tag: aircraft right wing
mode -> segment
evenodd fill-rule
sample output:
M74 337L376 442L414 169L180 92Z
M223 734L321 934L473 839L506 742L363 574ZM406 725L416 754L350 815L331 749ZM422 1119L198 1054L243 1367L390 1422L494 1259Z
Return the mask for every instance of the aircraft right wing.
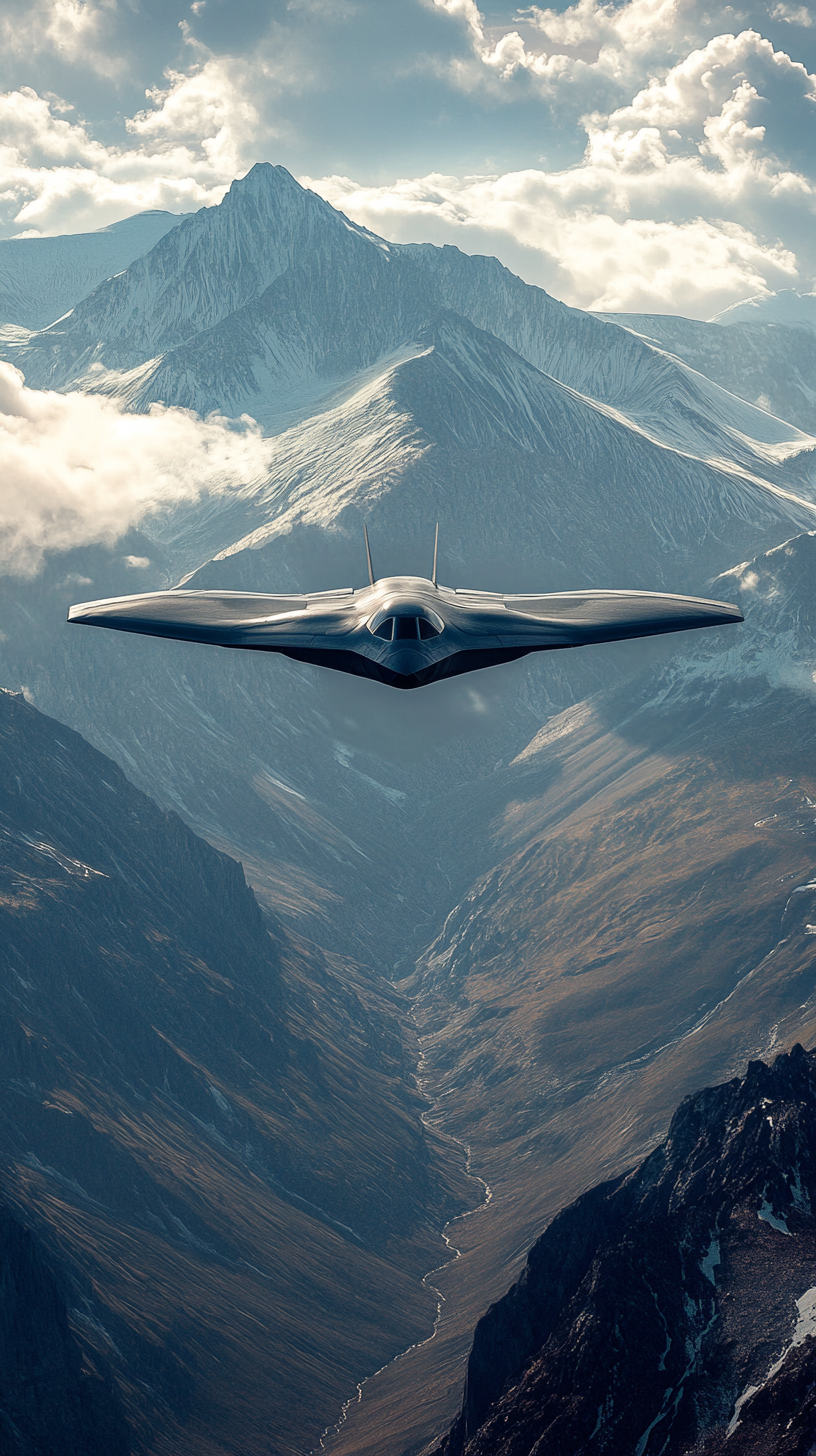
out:
M529 629L538 624L547 645L575 646L740 622L744 619L738 608L723 602L669 594L634 591L587 591L537 595L504 595L502 600L513 625L509 631L502 627L502 638L513 636L517 627L519 639L535 636Z

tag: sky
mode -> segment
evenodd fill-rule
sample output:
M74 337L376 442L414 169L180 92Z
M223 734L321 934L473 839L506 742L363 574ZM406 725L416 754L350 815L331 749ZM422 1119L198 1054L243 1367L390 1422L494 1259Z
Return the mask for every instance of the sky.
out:
M774 0L735 6L691 0L584 0L550 9L477 4L471 0L106 0L3 0L0 18L0 236L31 237L95 229L147 207L183 212L219 202L230 182L259 160L277 162L355 219L392 240L452 242L469 252L494 253L516 272L575 306L613 311L674 312L704 319L744 297L782 289L812 290L816 276L816 7Z

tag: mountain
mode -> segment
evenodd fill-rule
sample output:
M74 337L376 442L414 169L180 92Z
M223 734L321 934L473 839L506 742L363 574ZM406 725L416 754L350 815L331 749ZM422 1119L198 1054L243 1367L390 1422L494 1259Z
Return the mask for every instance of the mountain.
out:
M3 1126L0 1141L6 1200L67 1273L73 1328L92 1359L110 1368L141 1450L269 1452L313 1445L356 1380L431 1331L435 1304L420 1278L445 1252L439 1231L446 1218L479 1197L456 1146L424 1129L412 1071L415 1055L405 1004L385 980L293 938L263 916L237 864L195 837L175 815L164 813L80 737L9 693L2 693L4 884Z
M136 259L152 249L159 239L180 223L185 215L176 215L159 210L148 210L91 233L42 238L0 239L0 324L11 324L27 330L42 329L59 319L102 282L125 269Z
M813 384L816 367L816 333L791 319L769 322L761 311L754 317L749 313L730 322L725 315L707 323L670 315L638 315L620 314L596 315L642 337L741 399L787 421L812 435L816 427L816 401Z
M469 1362L462 1411L439 1456L520 1456L545 1449L569 1456L585 1452L635 1453L741 1452L758 1456L807 1456L816 1427L816 1220L816 1055L797 1046L771 1063L751 1062L745 1077L698 1093L683 1102L672 1119L667 1138L631 1173L590 1190L556 1217L531 1250L521 1279L478 1323Z
M816 329L816 296L813 292L804 294L790 289L753 296L732 305L713 317L712 322L730 325L746 322L778 323L800 328Z
M416 907L389 870L382 849L423 862L418 842L402 848L404 813L423 792L414 773L388 761L395 739L411 754L432 736L447 743L441 781L469 785L473 753L514 758L551 711L581 700L605 679L604 665L641 659L583 654L484 680L495 707L486 715L465 689L434 692L429 708L396 709L361 689L349 699L316 671L172 644L119 643L63 624L69 601L176 583L246 589L314 590L364 581L361 520L368 519L377 572L429 570L434 520L441 520L441 580L454 584L518 590L613 585L707 593L709 578L815 524L810 441L789 426L735 400L642 340L571 309L515 278L492 259L469 259L455 249L397 248L358 228L279 168L263 165L233 186L222 203L183 221L119 277L102 284L55 328L34 335L18 358L35 384L119 389L141 409L157 398L271 419L267 476L144 522L141 548L84 549L56 557L32 584L5 582L2 677L118 759L138 783L223 847L235 850L281 912L299 914L301 927L341 950L394 962L416 948L446 910L440 881ZM361 857L372 864L370 902L363 915L352 909ZM356 751L364 738L376 762ZM134 573L130 558L152 563Z
M5 1451L11 1456L124 1456L129 1456L131 1446L124 1416L104 1361L92 1360L71 1333L61 1279L39 1243L5 1208L0 1206L0 1287L4 1293L0 1307L0 1427Z
M7 337L5 350L35 387L78 387L117 394L139 409L159 400L207 413L250 414L275 430L340 401L354 379L372 366L393 364L395 351L417 348L417 335L450 311L508 346L529 363L670 447L709 459L734 456L762 476L806 445L799 433L736 401L727 393L630 333L611 334L598 319L567 307L513 276L493 259L469 258L453 248L391 244L352 223L318 196L299 187L284 168L261 163L232 186L221 204L190 217L116 278L110 278L54 325L29 336Z
M735 397L645 340L560 304L489 259L468 258L454 249L392 245L352 223L280 168L261 164L232 186L221 204L185 219L144 256L98 287L53 327L5 337L4 349L33 386L110 392L140 410L158 401L207 413L254 416L272 433L264 477L157 521L154 529L181 574L316 525L345 536L363 512L386 539L414 537L437 516L456 538L456 562L501 556L525 570L534 559L563 585L624 571L628 584L696 590L707 576L815 521L811 437ZM290 552L288 540L277 562L251 557L257 577L279 569Z

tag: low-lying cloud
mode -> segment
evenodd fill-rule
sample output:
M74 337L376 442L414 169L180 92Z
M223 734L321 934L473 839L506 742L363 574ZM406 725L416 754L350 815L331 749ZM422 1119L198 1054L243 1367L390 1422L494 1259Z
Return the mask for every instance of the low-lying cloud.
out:
M154 404L147 415L128 414L115 400L78 393L63 394L28 389L19 370L0 362L0 455L3 461L3 492L0 501L0 572L29 577L37 573L46 552L95 543L111 545L127 531L158 510L216 491L223 492L263 479L268 470L270 444L248 416L236 423L214 415L202 420L191 412Z

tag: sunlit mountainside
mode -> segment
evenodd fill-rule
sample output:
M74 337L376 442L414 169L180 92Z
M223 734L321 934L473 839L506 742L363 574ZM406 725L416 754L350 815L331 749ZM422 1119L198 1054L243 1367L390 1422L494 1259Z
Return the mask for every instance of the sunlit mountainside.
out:
M158 504L117 540L48 551L36 574L4 577L0 678L9 744L9 914L21 961L12 963L5 1048L7 1198L64 1272L74 1332L119 1390L139 1452L239 1453L325 1449L332 1453L404 1456L442 1437L456 1417L475 1323L507 1290L551 1218L579 1195L639 1163L662 1138L682 1097L745 1072L746 1060L814 1042L816 490L812 332L780 323L589 316L522 282L493 259L379 239L266 163L89 291L64 317L37 331L10 317L0 343L32 391L78 392L141 416L188 409L247 447L246 467L229 481ZM377 574L429 573L437 519L443 583L504 591L612 587L688 592L738 603L742 627L549 654L405 695L271 656L68 628L68 603L173 585L292 591L363 585L366 520ZM59 289L42 274L39 321Z

